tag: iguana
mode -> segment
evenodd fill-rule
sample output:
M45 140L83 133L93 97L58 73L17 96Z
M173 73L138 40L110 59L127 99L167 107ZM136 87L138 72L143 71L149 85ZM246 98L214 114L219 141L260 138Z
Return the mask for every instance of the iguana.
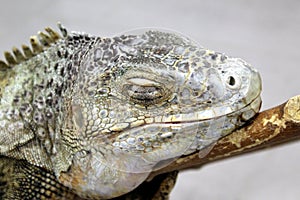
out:
M50 28L30 38L31 48L23 44L22 50L13 47L13 53L5 52L6 62L0 60L0 199L109 199L123 195L127 198L136 198L128 195L146 180L150 172L165 166L182 156L201 150L242 125L254 116L259 110L261 103L261 80L258 72L243 60L205 49L184 36L166 31L148 30L141 30L134 34L128 33L112 37L99 37L77 32L69 32L59 23L60 34ZM167 198L167 192L162 192L160 198Z

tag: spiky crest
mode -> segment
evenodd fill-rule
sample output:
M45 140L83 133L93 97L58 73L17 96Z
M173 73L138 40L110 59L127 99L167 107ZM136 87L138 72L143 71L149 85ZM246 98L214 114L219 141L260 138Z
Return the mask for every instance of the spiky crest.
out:
M12 53L8 51L4 51L4 56L6 61L0 60L0 71L3 71L13 66L29 59L40 53L46 49L52 44L54 43L61 38L60 34L51 28L50 27L46 27L44 32L38 32L37 36L31 36L30 39L31 48L28 46L23 44L21 48L23 49L21 50L17 49L19 48L13 47L12 49ZM67 37L68 33L65 27L58 22L58 27L63 37Z

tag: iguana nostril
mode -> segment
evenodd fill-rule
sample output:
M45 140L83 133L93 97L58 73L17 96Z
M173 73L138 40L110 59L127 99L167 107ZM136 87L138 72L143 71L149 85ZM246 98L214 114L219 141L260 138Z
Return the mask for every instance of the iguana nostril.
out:
M228 84L231 86L234 86L236 82L234 77L230 76L229 76L228 80Z

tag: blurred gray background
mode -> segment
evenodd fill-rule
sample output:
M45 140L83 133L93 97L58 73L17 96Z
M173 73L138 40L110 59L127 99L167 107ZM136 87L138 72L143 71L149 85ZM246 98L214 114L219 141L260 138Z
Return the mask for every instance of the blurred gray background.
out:
M245 59L260 71L263 79L263 110L282 103L289 98L300 93L300 66L299 62L300 54L300 1L294 0L255 0L249 1L243 0L173 1L161 0L143 1L139 0L117 1L92 0L78 1L33 0L29 1L1 0L0 23L0 51L9 50L13 46L20 47L22 43L28 44L29 37L46 26L56 27L56 22L60 21L70 30L82 31L101 36L107 36L140 27L161 27L176 30L192 38L204 47ZM267 199L280 200L300 199L300 141L291 144L207 165L198 170L192 170L181 173L175 188L171 196L172 200L188 199L193 200L251 200Z

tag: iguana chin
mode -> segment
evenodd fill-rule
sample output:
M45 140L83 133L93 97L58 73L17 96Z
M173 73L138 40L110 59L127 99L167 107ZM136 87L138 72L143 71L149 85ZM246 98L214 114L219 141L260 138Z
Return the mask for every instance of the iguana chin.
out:
M6 199L54 199L73 198L73 194L86 199L108 199L128 193L145 181L150 172L167 165L179 157L202 149L241 126L250 119L259 111L260 105L261 80L258 72L242 59L229 57L223 54L202 48L186 37L173 33L151 30L144 30L139 34L125 34L113 37L98 37L76 32L69 32L59 24L62 35L49 28L30 39L32 48L23 45L21 51L13 47L13 54L5 52L6 62L0 61L0 180L1 198ZM35 168L45 170L43 175L40 171Z

